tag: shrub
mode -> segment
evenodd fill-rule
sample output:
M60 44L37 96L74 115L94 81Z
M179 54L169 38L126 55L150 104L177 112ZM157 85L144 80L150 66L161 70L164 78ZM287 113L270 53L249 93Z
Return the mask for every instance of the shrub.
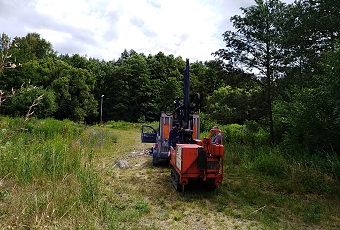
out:
M110 127L114 129L121 129L121 130L138 127L141 125L138 123L134 123L123 121L109 121L105 123L105 125Z
M221 127L222 131L223 131L224 137L225 142L232 143L243 144L251 146L266 146L269 142L268 143L269 138L269 134L267 130L261 125L255 122L246 121L243 125L236 124L232 124L224 126Z

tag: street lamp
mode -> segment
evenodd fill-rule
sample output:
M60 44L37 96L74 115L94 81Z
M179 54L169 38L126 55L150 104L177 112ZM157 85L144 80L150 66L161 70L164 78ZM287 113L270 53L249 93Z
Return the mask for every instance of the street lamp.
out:
M103 99L104 95L101 95L101 99L100 110L100 125L102 125L102 109Z

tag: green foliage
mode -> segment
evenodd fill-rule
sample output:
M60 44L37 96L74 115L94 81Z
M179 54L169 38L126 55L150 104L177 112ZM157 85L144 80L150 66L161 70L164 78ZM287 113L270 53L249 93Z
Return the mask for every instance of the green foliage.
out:
M80 180L81 187L80 188L81 194L81 198L86 204L86 202L94 204L98 201L99 197L99 179L94 167L93 162L94 152L91 150L87 157L87 160L85 161L84 170L80 171L79 170L78 176Z
M149 211L149 204L146 202L137 202L135 205L135 209L141 212L148 213Z
M323 151L328 152L340 152L339 137L340 139L339 119L340 95L338 91L340 84L338 77L340 72L339 67L340 51L326 53L320 66L323 74L317 75L311 79L311 83L308 87L291 89L290 98L290 102L277 102L275 108L276 120L278 124L278 130L282 133L283 145L285 148L296 151L300 149L319 153Z
M42 100L39 100L37 106L35 106L31 112L34 111L33 116L39 118L44 118L52 116L57 110L57 105L55 101L55 97L54 92L50 90L46 90L41 87L36 88L30 87L20 93L9 100L5 101L1 107L3 114L19 116L25 116L27 113L29 108L32 104L39 96L43 96Z
M242 125L236 124L232 124L219 127L221 128L223 132L224 137L224 141L228 143L234 143L252 146L264 146L268 145L269 134L266 128L262 127L264 126L255 122L247 121Z
M280 43L283 33L283 29L281 26L282 21L285 17L284 4L277 0L264 1L256 0L254 5L247 8L240 8L243 12L243 16L236 15L231 18L236 31L227 31L223 34L226 44L226 48L214 52L220 59L225 60L231 65L237 68L247 69L250 73L255 71L259 72L256 77L261 79L259 85L264 93L264 104L259 104L265 112L262 116L266 114L268 119L270 135L270 143L274 145L274 133L272 107L274 96L275 87L274 80L282 76L284 65L285 55ZM229 106L224 106L224 110L229 114L233 112L233 107ZM248 103L246 105L253 105ZM216 107L222 107L220 105Z
M35 179L48 178L53 181L57 180L70 173L72 173L80 169L80 165L81 153L79 144L75 143L73 138L79 138L82 133L82 129L71 122L67 121L64 122L51 119L42 120L32 119L24 124L18 118L11 119L1 124L2 132L3 136L11 135L10 138L2 139L1 145L2 153L0 157L0 177L10 175L22 183L28 183ZM12 130L22 130L12 134Z
M276 176L280 178L284 177L286 172L285 169L286 161L282 153L274 149L270 149L260 148L262 149L258 149L258 154L254 159L253 164L252 162L252 167L256 170L267 175L274 176Z
M211 96L208 97L208 106L207 111L213 119L218 121L223 124L242 122L246 120L252 120L264 116L264 113L261 108L263 105L257 101L263 101L262 98L261 88L255 86L250 89L240 88L233 88L229 86L222 87L214 91Z
M173 102L176 97L180 97L180 99L183 95L183 91L182 93L180 89L181 89L180 82L177 81L177 77L173 76L174 77L169 77L163 82L162 83L160 89L160 102L162 106L161 108L160 106L161 111L170 111L174 109L173 104ZM179 75L178 71L175 75L177 74Z
M260 174L286 180L285 184L282 184L282 189L289 191L317 193L332 193L336 192L335 185L339 179L340 167L340 159L336 154L326 155L318 153L312 155L308 152L303 152L300 150L290 151L280 148L275 148L265 147L264 144L268 138L268 132L265 132L257 123L249 123L243 126L236 124L221 127L223 132L226 151L226 163L232 165L236 165L244 168L248 170L253 170ZM263 131L264 136L260 135Z
M205 113L199 113L200 119L200 129L201 133L204 132L210 132L211 129L216 125L217 125L215 121L214 121L209 117L211 116Z
M16 37L13 39L13 43L20 49L14 49L13 54L16 58L19 63L25 63L31 60L43 59L44 58L48 57L55 56L55 51L53 51L52 44L39 36L41 35L37 33L29 33L24 37Z
M34 135L41 136L47 140L58 136L59 135L66 138L71 138L78 137L82 134L83 130L81 126L72 122L72 121L66 119L62 121L56 120L51 118L47 118L42 120L40 119L30 119L30 121L24 124L24 129L26 129L31 135L36 136Z
M110 122L106 122L105 125L106 126L110 127L114 129L122 129L124 130L137 127L140 127L140 124L138 123L133 123L125 121L108 121Z

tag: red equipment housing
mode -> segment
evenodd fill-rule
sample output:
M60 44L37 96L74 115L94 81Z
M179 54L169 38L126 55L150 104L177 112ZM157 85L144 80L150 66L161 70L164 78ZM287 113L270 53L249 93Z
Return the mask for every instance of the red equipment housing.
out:
M209 138L204 138L201 140L195 140L197 144L177 144L175 148L170 148L170 157L171 179L175 188L182 191L184 195L184 187L189 184L189 180L201 179L208 184L210 188L216 188L216 186L221 185L223 177L224 149L222 139L217 143L213 143L213 137L219 135L222 137L222 132L218 129L211 129Z

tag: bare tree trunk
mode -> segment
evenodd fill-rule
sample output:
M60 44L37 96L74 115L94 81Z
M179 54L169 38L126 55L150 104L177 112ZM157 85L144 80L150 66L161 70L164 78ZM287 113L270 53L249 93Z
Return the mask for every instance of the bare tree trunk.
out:
M271 59L270 47L271 43L270 37L267 37L266 46L266 64L265 62L266 68L266 80L267 96L266 101L267 99L268 113L269 124L270 138L270 142L271 146L274 146L275 142L274 133L273 114L272 109L272 73L270 61ZM266 21L267 25L267 33L269 33L269 20Z

